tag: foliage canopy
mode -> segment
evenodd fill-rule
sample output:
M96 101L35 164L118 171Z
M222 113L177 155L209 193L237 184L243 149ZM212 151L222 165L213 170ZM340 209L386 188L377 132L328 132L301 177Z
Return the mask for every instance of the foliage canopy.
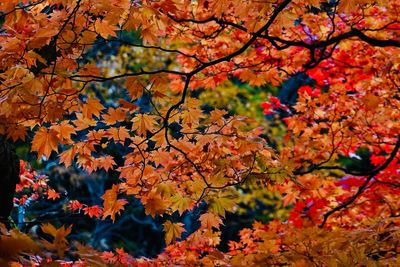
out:
M24 264L59 264L63 266L201 265L290 265L361 266L399 265L400 239L399 224L400 190L399 176L400 120L400 2L396 0L313 1L295 0L252 1L200 0L117 0L11 0L1 2L0 67L0 133L15 141L29 143L38 160L56 159L67 167L76 166L89 173L117 173L118 178L102 195L102 206L71 200L67 209L103 220L118 221L118 217L129 205L128 198L135 196L143 205L148 216L162 217L167 248L154 259L135 258L119 248L114 252L100 252L68 239L72 226L41 225L41 230L47 238L35 243L33 237L16 230L1 229L0 252L3 261ZM229 242L230 252L220 252L220 229L228 212L240 212L240 204L266 200L273 198L276 209L286 211L286 215L271 216L268 223L254 222L253 228L240 230L240 240ZM20 191L31 187L33 200L43 195L50 199L59 199L62 195L46 185L46 178L38 175L22 163ZM186 235L182 215L199 208L198 228ZM290 86L290 81L302 78L302 82ZM26 196L16 200L22 206Z

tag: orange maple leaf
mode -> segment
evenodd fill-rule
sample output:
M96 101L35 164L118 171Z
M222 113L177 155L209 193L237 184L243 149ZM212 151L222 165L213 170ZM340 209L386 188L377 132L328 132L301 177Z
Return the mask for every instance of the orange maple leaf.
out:
M115 219L115 215L120 213L120 211L124 210L124 205L128 203L129 202L123 199L117 199L118 192L119 188L118 185L113 185L111 189L107 190L106 191L102 197L104 201L104 210L103 217L101 218L105 219L108 216L110 216L114 223Z
M116 37L117 36L116 32L118 29L118 27L114 25L111 25L108 21L103 19L104 20L97 19L95 23L95 28L96 32L100 34L100 36L106 39L110 36Z
M209 213L202 214L199 219L201 223L201 228L211 229L212 227L219 229L220 225L223 224L222 221L221 217L213 213Z
M81 113L76 113L77 120L73 121L73 123L76 127L76 130L81 131L79 130L83 130L92 126L94 126L97 124L95 120L90 117L91 118L86 117Z
M51 126L50 129L55 131L56 133L57 131L57 136L61 141L66 142L71 141L71 136L72 134L76 134L76 132L73 126L68 123L68 121L64 121L59 124Z
M112 156L108 155L107 156L101 157L96 159L95 164L96 164L96 168L102 168L106 171L107 171L113 168L116 164Z
M151 132L157 128L156 125L157 124L156 120L156 116L152 115L144 114L140 114L132 119L131 121L133 122L132 129L132 130L136 130L140 135L145 135L147 131L150 131Z
M126 113L124 110L120 109L109 108L108 110L108 114L104 114L103 117L104 121L109 125L115 124L116 122L120 122L125 120L126 118Z
M71 148L59 154L60 162L61 163L62 163L67 167L71 166L73 160L76 154L76 152L75 148Z
M132 99L136 99L140 97L143 94L144 86L141 81L141 80L136 77L131 77L133 76L126 78L126 87Z
M58 193L53 189L49 189L47 192L47 199L57 200L55 199L60 198L60 193Z
M104 108L104 107L100 102L98 99L91 98L90 97L84 105L83 103L82 113L85 118L92 118L93 115L97 117L101 116L100 115L100 113Z
M153 217L157 216L156 215L164 213L168 207L170 203L163 198L158 194L154 192L150 192L148 196L142 198L142 201L145 207L145 212L147 215L151 215Z
M58 139L57 134L58 133L53 130L49 130L45 127L41 127L36 133L32 141L32 151L36 151L38 153L38 157L39 157L43 155L48 159L52 151L54 151L58 152L58 144L60 140Z
M125 140L130 138L130 135L127 129L123 127L120 127L116 128L111 128L106 132L110 135L109 139L114 139L115 142L122 142L122 144Z
M53 242L51 242L45 241L44 244L47 248L51 249L56 250L59 257L63 257L65 251L68 247L68 241L66 240L66 236L70 234L72 229L72 225L68 227L61 226L60 228L55 228L53 225L49 224L45 224L41 226L41 228L44 233L48 234L53 237Z

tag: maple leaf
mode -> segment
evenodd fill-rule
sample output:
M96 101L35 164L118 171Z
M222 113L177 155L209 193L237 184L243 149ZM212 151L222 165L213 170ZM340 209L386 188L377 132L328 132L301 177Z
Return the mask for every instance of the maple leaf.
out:
M239 70L235 72L235 76L240 77L238 78L244 82L248 82L254 78L254 73L252 71L248 70Z
M165 212L169 204L169 203L158 194L154 192L150 192L149 195L142 198L142 201L145 207L145 213L154 217L159 214L161 214Z
M67 167L71 166L73 160L76 155L76 150L73 146L72 148L66 150L59 154L60 162L61 163L62 163Z
M107 20L103 19L104 20L97 19L95 23L95 28L96 32L100 34L100 36L106 39L110 36L115 37L117 36L116 32L118 29L118 27L114 25L111 25Z
M78 74L84 76L98 76L100 75L100 71L99 67L96 66L96 64L92 64L90 63L79 68ZM83 78L86 79L90 80L90 78Z
M116 214L119 214L123 209L124 211L124 206L129 202L123 199L117 199L118 192L119 188L117 185L113 185L111 189L107 190L106 191L102 197L104 201L104 210L103 217L101 218L105 219L109 215L114 223L115 219Z
M0 236L0 262L4 266L8 266L9 262L26 253L35 253L40 251L40 248L37 243L33 240L27 235L23 233L16 229L12 229L10 232L6 232L5 226L0 224L0 229L2 234Z
M380 97L377 96L371 93L367 93L362 99L362 101L368 109L369 110L371 110L377 108L381 101Z
M53 189L49 189L47 192L47 198L52 200L56 200L56 199L60 198L60 193L57 192Z
M283 202L283 205L286 206L295 202L297 195L298 197L298 192L288 192L290 193L286 193L286 195L282 198Z
M103 106L98 99L91 98L90 97L84 105L83 103L82 111L83 117L86 118L92 118L92 116L100 117L100 113L104 108Z
M145 135L147 131L150 131L151 132L156 129L156 124L157 124L156 120L156 116L152 115L145 114L141 114L139 115L138 115L131 120L133 122L132 129L132 130L136 130L140 135Z
M95 166L96 164L95 168L101 168L107 171L111 169L113 169L113 167L117 165L114 160L112 156L108 155L103 157L97 158L96 157Z
M319 7L320 3L320 0L309 0L309 2L308 0L309 4L315 7Z
M201 109L193 108L189 108L187 111L183 112L182 116L183 118L184 123L188 125L190 127L196 127L199 123L199 121L202 117L203 113Z
M36 32L35 37L40 37L38 38L45 37L51 37L57 34L60 31L57 28L49 27L45 28L41 28Z
M68 208L73 211L75 211L83 209L84 205L77 200L71 200L68 204Z
M172 222L168 220L163 224L165 235L165 241L167 245L173 242L178 238L180 238L181 234L185 231L183 223L172 223Z
M181 196L182 195L174 195L176 196L171 197L172 204L171 208L174 210L178 210L179 214L182 215L185 211L190 210L193 203L193 202L190 198Z
M219 196L218 197L214 197L210 199L209 206L210 210L219 215L223 217L225 217L226 210L227 211L232 211L235 206L235 197L225 193L226 194L219 194Z
M108 124L110 125L114 124L118 122L124 121L126 118L126 112L123 110L119 109L109 108L107 114L104 114L103 117L104 121Z
M88 154L79 154L76 161L77 165L84 169L90 173L94 171L96 168L95 163L95 159Z
M220 225L222 225L222 219L217 215L213 213L207 212L209 213L202 214L199 219L201 223L201 228L212 229L213 227L217 229L219 229Z
M72 225L71 225L67 227L62 226L59 228L55 228L53 225L49 224L45 224L41 226L41 229L44 233L48 234L53 237L53 241L52 242L44 241L44 245L49 249L56 250L59 257L63 257L63 256L65 252L68 247L68 241L66 240L66 236L70 234L72 229Z
M131 266L135 265L132 263L136 263L133 258L129 254L125 252L123 248L118 248L114 251L116 251L116 253L110 252L103 252L101 256L108 264L117 265L121 264L124 266Z
M139 107L136 105L130 102L123 99L120 99L118 102L121 107L125 109L130 111L131 112L136 111Z
M7 137L13 139L11 140L16 141L19 139L23 141L25 140L26 130L26 128L20 125L16 125L9 128L8 131Z
M128 77L126 80L126 87L132 99L136 99L140 97L143 93L144 87L141 80L136 77Z
M142 27L141 31L141 35L143 39L144 44L153 44L157 42L157 37L152 28L153 27Z
M27 53L26 52L25 56L24 56L27 61L28 68L34 65L36 66L38 61L46 65L47 63L47 61L41 56L32 50Z
M118 142L122 142L122 144L125 140L130 138L130 134L128 130L124 127L120 127L116 128L112 127L113 128L108 129L107 133L110 135L109 139L114 139L114 141Z
M57 131L57 138L62 141L65 142L71 141L71 136L72 134L76 134L74 127L67 122L69 121L63 121L59 124L57 124L50 127L50 129L55 131L56 133Z
M385 265L388 260L395 262L398 204L398 133L400 129L398 89L398 0L287 1L235 1L219 0L179 1L139 1L121 0L75 1L71 0L49 1L10 0L0 2L1 23L0 46L0 135L23 140L27 129L33 130L32 150L46 159L64 145L69 145L58 159L67 166L74 164L90 173L100 168L107 171L115 168L114 158L122 156L125 163L119 168L121 183L104 193L104 209L73 202L71 209L80 210L91 217L115 219L126 203L118 198L119 191L139 198L151 216L184 212L193 208L195 200L204 201L209 210L200 216L201 227L185 240L169 246L155 259L142 258L134 260L122 249L103 253L80 247L70 255L77 263L60 260L67 238L61 239L61 247L44 241L47 251L33 255L32 241L0 226L0 266L45 265L133 266L138 265L204 266L279 265L309 266L317 262L324 266L338 265L355 266L368 264ZM275 215L288 221L274 220L265 225L258 222L240 232L240 241L231 243L232 252L227 255L216 248L220 241L222 218L229 211L242 210L241 202L253 209L259 203L274 207ZM58 198L57 193L48 188L46 181L22 166L16 201L21 206L29 199ZM366 156L380 170L368 179L361 168L354 170L341 156L355 154L360 147L371 153ZM164 225L167 245L181 237L184 225L167 221ZM266 120L254 102L260 103L271 92L280 96L262 104L264 114L275 113L273 120ZM106 39L118 35L119 24L130 38L140 34L141 38ZM228 119L227 113L252 118ZM43 228L53 234L60 229L49 227ZM353 172L361 172L359 177L344 175ZM24 193L32 189L35 193L30 197ZM113 107L106 111L101 102ZM129 94L118 92L124 86ZM264 124L265 129L250 130ZM28 248L21 248L25 239ZM332 44L336 38L340 45Z
M344 12L349 13L355 9L358 4L363 4L369 2L368 0L354 0L352 1L340 1L338 9L338 12Z
M93 118L85 117L84 116L82 113L76 113L77 120L74 120L73 123L76 127L76 131L77 129L78 131L86 129L92 126L95 126L97 123Z
M84 214L89 216L90 218L94 217L96 218L100 218L103 213L103 209L98 206L99 205L96 205L92 206L88 206L83 208L83 210Z
M39 157L43 155L48 159L50 155L52 151L53 151L57 152L58 150L59 138L58 140L57 134L58 133L53 130L49 130L44 127L40 127L42 128L39 128L34 137L32 141L32 150L37 152Z

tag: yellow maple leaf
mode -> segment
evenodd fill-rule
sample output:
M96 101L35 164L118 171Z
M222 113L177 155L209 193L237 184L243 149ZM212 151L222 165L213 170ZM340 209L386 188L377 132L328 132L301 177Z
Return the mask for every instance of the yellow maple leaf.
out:
M59 228L55 228L53 225L49 224L45 224L41 226L41 228L43 232L52 236L53 240L52 242L44 241L44 245L49 249L54 250L56 250L59 257L63 257L63 256L65 252L68 247L68 240L67 242L66 237L70 234L72 229L72 225L68 226L69 227L62 226Z
M165 236L165 241L167 245L173 242L175 242L176 239L181 237L181 234L185 231L183 223L172 223L172 222L168 220L163 224L164 228Z
M190 198L181 196L182 195L173 195L175 196L171 197L172 205L171 207L173 211L177 210L181 216L186 210L190 210L193 203L193 202Z
M227 211L233 211L236 205L235 198L237 198L233 195L232 195L227 192L219 192L217 195L210 197L209 204L209 209L216 214L221 215L219 216L225 217L226 210Z

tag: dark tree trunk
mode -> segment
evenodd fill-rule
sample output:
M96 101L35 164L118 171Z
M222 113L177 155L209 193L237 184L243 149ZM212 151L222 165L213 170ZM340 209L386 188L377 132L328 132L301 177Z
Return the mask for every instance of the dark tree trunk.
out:
M19 164L19 160L12 145L3 137L0 137L0 222L5 222L10 214L13 206L13 201L16 185L19 181L19 173L20 169Z

